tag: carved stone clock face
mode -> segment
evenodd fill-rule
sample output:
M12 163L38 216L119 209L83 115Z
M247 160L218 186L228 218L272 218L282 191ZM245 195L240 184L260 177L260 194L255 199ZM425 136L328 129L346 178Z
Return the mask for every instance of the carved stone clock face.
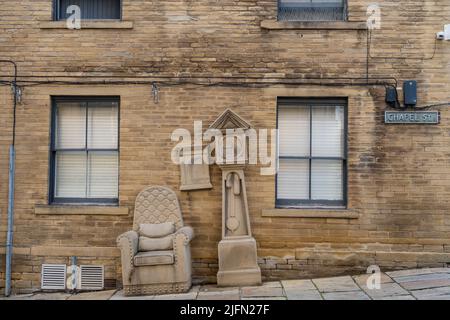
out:
M234 136L232 141L232 145L229 145L225 144L225 155L227 163L236 163L243 160L245 161L247 159L246 152L246 137L245 135L243 136ZM231 159L231 155L233 156Z

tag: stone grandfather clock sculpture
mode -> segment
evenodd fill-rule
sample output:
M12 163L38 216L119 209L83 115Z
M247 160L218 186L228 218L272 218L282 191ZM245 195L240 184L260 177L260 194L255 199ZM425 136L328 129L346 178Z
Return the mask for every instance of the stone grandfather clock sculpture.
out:
M257 262L257 248L255 239L252 237L247 199L244 170L248 159L248 147L243 146L238 144L244 142L238 138L233 139L235 143L230 147L226 142L225 134L228 134L228 139L231 132L238 132L242 133L251 128L249 124L235 113L228 108L210 127L210 129L218 129L223 133L225 149L224 154L230 151L226 148L233 148L232 154L234 158L231 162L229 158L218 164L222 171L222 239L218 244L219 270L217 276L217 282L219 286L230 286L257 285L261 284L261 272ZM246 152L240 155L239 152Z

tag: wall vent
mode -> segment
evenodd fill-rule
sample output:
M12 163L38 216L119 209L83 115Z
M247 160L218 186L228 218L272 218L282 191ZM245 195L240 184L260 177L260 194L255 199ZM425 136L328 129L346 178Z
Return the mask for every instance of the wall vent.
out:
M84 290L104 290L104 266L100 265L80 265L80 285L79 289Z
M66 286L66 265L62 264L43 264L41 271L41 289L52 290L65 290Z

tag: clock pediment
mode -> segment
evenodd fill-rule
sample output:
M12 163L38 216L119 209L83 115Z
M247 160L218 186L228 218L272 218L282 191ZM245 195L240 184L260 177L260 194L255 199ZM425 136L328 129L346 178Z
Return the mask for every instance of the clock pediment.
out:
M228 108L213 122L209 128L212 129L226 130L227 129L242 129L247 130L251 128L251 125L245 120L232 110Z

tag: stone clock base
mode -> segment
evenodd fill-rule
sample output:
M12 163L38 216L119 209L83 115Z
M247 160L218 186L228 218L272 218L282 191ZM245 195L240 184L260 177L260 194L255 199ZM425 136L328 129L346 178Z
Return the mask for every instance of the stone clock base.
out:
M261 285L261 271L257 263L257 251L256 242L253 237L241 237L237 238L225 239L219 242L218 248L219 260L219 271L217 275L217 282L218 286L246 286Z

